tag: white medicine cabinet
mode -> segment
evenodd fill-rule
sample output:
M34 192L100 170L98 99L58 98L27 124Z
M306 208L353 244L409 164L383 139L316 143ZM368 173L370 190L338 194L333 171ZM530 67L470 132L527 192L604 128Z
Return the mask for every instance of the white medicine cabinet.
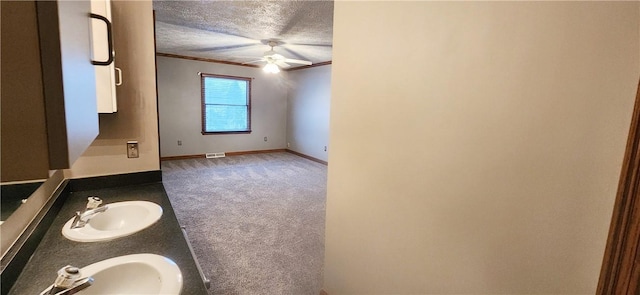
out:
M91 23L92 37L93 63L95 68L96 84L97 108L98 113L113 113L117 112L117 107L116 86L122 85L122 72L119 68L115 67L115 53L113 43L111 8L111 4L110 0L91 0L91 10L92 16Z

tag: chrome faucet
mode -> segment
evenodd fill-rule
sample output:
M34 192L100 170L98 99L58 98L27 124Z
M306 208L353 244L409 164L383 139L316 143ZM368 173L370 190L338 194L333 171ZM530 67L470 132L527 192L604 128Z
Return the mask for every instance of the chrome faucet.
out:
M91 218L100 213L105 212L108 208L108 206L102 206L102 200L95 196L88 198L87 206L84 211L77 211L75 215L74 219L70 227L72 229L85 227L84 226L88 223Z
M92 277L85 277L83 278L79 269L70 265L68 265L57 271L58 275L53 285L44 290L40 295L69 295L74 294L92 285L94 281Z

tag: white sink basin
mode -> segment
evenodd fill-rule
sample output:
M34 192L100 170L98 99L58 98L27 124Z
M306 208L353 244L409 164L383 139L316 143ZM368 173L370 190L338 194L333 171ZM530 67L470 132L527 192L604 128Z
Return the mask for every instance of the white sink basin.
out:
M80 228L70 229L74 218L72 218L63 226L62 233L65 237L71 240L81 242L90 242L105 241L133 234L146 228L158 221L162 214L162 208L158 205L154 203L146 201L128 201L105 204L108 208L105 212L99 213L91 218L85 226Z
M181 271L173 261L165 257L159 255L146 253L121 256L104 260L87 266L80 269L82 277L91 276L94 280L92 285L77 293L85 295L96 294L180 294L183 282Z

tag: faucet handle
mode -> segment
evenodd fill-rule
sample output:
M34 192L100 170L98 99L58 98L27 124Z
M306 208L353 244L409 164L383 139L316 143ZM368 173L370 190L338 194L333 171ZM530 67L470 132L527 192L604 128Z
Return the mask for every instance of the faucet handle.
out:
M91 196L87 198L89 199L88 200L86 208L88 210L94 209L100 206L102 203L103 202L99 197L95 196Z
M76 267L68 265L57 271L58 276L54 282L54 286L65 288L69 288L81 277L80 270Z
M56 279L53 284L48 288L43 291L40 295L48 295L67 294L81 279L81 275L80 270L76 267L68 265L58 270Z

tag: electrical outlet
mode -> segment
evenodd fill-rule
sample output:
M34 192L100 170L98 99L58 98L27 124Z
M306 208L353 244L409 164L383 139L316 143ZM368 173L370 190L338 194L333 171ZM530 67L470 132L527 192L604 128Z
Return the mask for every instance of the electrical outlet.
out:
M182 146L182 140L178 140L177 143L178 146Z
M324 151L327 151L327 146L324 146Z
M266 143L267 141L267 137L265 135L264 140Z
M128 141L127 144L127 154L128 158L137 158L139 157L138 142L136 141Z
M290 143L287 143L287 148L290 148Z

